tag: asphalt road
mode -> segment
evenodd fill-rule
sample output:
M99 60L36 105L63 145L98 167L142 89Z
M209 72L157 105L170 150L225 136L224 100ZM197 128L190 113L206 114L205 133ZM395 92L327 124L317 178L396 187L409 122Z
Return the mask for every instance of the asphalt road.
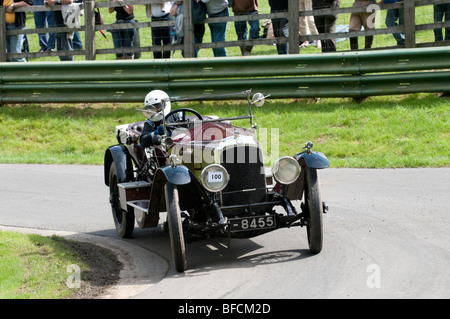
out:
M450 168L402 169L327 169L320 171L323 199L329 204L329 213L324 216L324 249L319 255L311 255L308 250L305 228L282 229L251 239L233 239L228 248L226 240L201 241L187 245L188 270L182 275L172 269L169 237L158 228L142 230L137 227L132 240L117 239L108 201L108 190L103 181L103 166L38 165L0 164L0 225L45 230L64 231L77 234L98 242L121 243L123 250L132 247L142 256L147 278L134 283L133 298L446 298L450 298ZM131 270L129 276L139 277Z

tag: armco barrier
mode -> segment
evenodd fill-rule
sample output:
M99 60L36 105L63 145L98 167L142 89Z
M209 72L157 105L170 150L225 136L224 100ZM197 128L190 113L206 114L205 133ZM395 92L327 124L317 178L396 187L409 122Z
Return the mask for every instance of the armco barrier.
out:
M444 47L435 48L407 49L300 55L241 57L210 59L131 60L115 61L85 61L66 63L57 62L21 63L0 63L0 103L64 103L141 102L146 93L152 89L163 89L171 96L195 97L199 100L224 99L231 97L213 97L213 95L232 93L250 89L268 94L273 98L332 97L362 97L367 96L450 91L450 48Z

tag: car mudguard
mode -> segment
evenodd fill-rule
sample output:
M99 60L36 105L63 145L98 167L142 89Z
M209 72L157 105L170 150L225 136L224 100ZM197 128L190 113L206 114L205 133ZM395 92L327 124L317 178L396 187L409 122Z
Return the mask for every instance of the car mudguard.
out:
M168 182L178 186L190 184L192 181L190 173L187 167L180 165L173 167L169 165L161 168L156 171L153 181L152 186L149 205L147 213L148 218L151 222L147 223L145 227L153 227L157 226L159 218L159 213L166 211L165 194L164 189L164 185Z
M188 168L187 167L183 165L179 165L175 167L169 165L158 169L158 170L155 175L155 180L161 180L161 176L158 175L163 174L164 174L165 178L166 181L171 183L175 185L184 185L190 183L191 179Z
M105 151L104 162L104 174L105 184L109 187L109 173L112 162L114 162L116 166L117 175L119 183L131 181L134 179L132 162L131 157L128 151L124 145L118 145L120 144L111 146Z
M321 152L311 151L311 153L300 153L294 156L294 157L302 166L306 165L308 167L317 169L321 169L329 167L329 162L325 155Z

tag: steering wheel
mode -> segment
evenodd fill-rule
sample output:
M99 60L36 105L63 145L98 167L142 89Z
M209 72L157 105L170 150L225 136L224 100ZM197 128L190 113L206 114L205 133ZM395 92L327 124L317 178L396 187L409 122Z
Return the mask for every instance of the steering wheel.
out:
M202 116L196 111L192 109L188 108L181 108L173 110L166 115L165 119L168 123L173 122L171 123L182 122L186 122L186 113L191 113L195 115L199 120L203 120ZM168 119L175 114L180 114L181 112L181 117L172 119Z
M166 115L165 120L167 124L176 123L187 122L186 113L191 113L195 115L200 121L203 120L202 116L196 111L192 109L188 108L180 108L173 110ZM184 125L182 125L171 127L167 127L167 136L171 136L173 131L177 129L182 127L186 129L190 129L193 125L193 121Z

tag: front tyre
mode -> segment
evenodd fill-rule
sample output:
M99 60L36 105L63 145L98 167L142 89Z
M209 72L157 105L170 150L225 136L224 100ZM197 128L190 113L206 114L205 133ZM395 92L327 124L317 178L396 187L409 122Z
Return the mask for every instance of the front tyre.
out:
M109 174L109 193L110 195L109 200L111 205L112 213L116 229L120 237L125 238L131 238L134 228L134 214L120 208L120 198L119 193L117 171L116 166L114 162L112 162L110 167Z
M165 193L167 212L168 225L171 245L172 254L175 268L178 272L185 272L187 264L186 260L185 245L181 217L181 211L179 207L179 198L177 186L169 182L167 182L165 186Z
M322 250L323 242L323 208L321 196L321 189L319 181L319 177L316 169L305 167L306 171L305 178L304 205L306 206L307 216L307 235L310 252L315 254L320 252Z

